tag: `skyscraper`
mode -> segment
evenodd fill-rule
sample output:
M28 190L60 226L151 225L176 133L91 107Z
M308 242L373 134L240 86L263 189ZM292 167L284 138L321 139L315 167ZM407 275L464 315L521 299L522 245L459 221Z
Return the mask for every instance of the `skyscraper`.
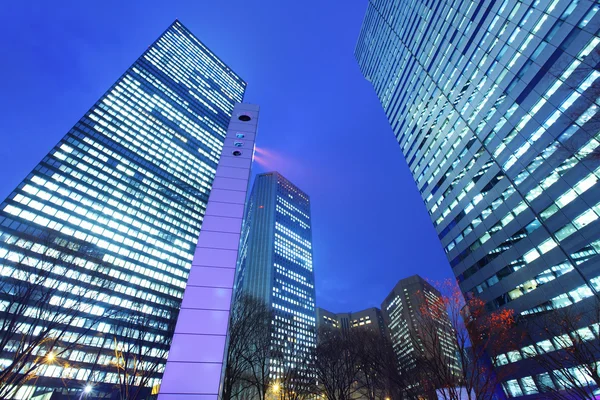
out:
M55 262L44 284L65 281L54 292L51 300L60 314L73 307L73 296L82 292L78 315L68 321L65 333L51 350L40 345L37 356L53 350L44 366L37 371L38 379L26 383L44 389L94 394L113 389L123 371L129 367L124 355L134 340L130 332L131 314L138 321L144 320L144 328L135 337L140 352L145 352L143 386L153 386L159 382L169 341L168 333L183 293L229 122L235 103L242 101L246 83L176 20L104 94L8 197L0 206L0 260L4 282L19 287L32 272L44 270L44 257L54 257ZM77 337L78 345L69 347Z
M424 312L441 304L441 293L417 274L399 281L382 303L381 307L389 333L392 345L397 358L399 367L405 371L409 371L416 367L418 358L423 357L429 358L433 357L440 358L439 362L443 362L459 371L458 353L453 336L453 327L446 312L428 313L428 317L423 317ZM433 352L434 343L423 343L431 339L430 334L435 331L439 336L439 344L442 348ZM436 325L424 327L420 324L424 323ZM436 316L436 320L432 321L430 315Z
M370 0L355 52L362 73L373 85L420 192L463 293L474 294L486 302L489 309L510 308L522 316L532 316L543 311L593 302L600 288L600 200L598 158L600 139L598 132L599 43L600 7L596 2L563 0L545 1L450 1L446 2ZM513 397L534 394L557 383L554 378L520 367L521 355L514 357L515 378L504 383L505 393ZM552 344L539 349L540 353L557 350Z
M280 376L284 369L297 367L304 368L310 364L310 350L316 343L316 321L314 275L312 260L312 223L310 213L310 200L306 194L277 172L257 175L247 205L242 233L239 263L236 278L236 296L248 295L261 300L272 309L274 317L271 335L271 342L276 352L280 352L284 356L276 360L271 360L270 369L274 378Z

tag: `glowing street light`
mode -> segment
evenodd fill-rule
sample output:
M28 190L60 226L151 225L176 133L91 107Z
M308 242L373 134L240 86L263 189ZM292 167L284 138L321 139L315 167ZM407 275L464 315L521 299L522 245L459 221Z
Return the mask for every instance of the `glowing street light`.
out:
M85 394L86 393L90 393L92 391L92 387L90 385L86 385L84 389Z
M278 393L280 389L280 387L279 383L274 383L272 387L272 391L275 393Z
M55 360L56 357L54 353L50 352L51 353L48 353L46 357L47 361L51 362Z

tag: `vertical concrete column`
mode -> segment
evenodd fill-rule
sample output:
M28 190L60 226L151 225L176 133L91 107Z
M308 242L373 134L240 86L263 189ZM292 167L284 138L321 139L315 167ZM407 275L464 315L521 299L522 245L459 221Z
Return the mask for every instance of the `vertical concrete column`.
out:
M159 400L189 399L216 400L218 396L228 324L245 201L248 188L259 110L257 105L237 104L233 112L203 222L174 335L159 393Z

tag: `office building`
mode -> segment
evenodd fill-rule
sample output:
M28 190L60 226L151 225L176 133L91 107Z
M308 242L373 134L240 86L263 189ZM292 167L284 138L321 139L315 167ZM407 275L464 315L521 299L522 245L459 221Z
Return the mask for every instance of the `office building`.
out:
M84 293L76 315L65 323L69 326L52 355L20 392L19 398L39 393L55 390L75 396L101 397L103 393L112 391L128 365L124 355L134 339L129 333L130 315L145 323L139 334L137 346L144 355L144 368L149 368L143 385L149 387L159 384L169 343L169 331L183 294L228 126L235 104L242 101L246 83L176 20L97 101L0 206L0 261L3 279L17 286L26 284L23 280L32 269L44 270L44 256L52 255L58 263L49 273L46 283L61 281L51 299L58 312L72 312L74 295ZM43 355L48 349L42 346L36 354ZM74 340L78 340L76 348L67 349ZM57 255L69 252L66 259ZM70 264L61 265L69 257Z
M381 307L388 330L391 342L398 361L399 368L404 371L409 371L417 366L418 358L440 358L439 361L459 371L458 356L458 351L454 337L454 330L446 311L433 313L428 312L439 307L442 303L440 292L417 274L410 277L400 280L384 300ZM442 348L436 350L432 355L433 344L424 342L431 340L431 334L435 330L440 337L438 341ZM438 317L435 321L431 321L433 316ZM422 326L425 322L428 326Z
M593 301L600 286L600 200L598 156L600 141L598 122L600 18L597 2L565 0L539 1L498 0L441 2L370 0L355 52L361 71L375 89L463 293L481 297L489 309L512 308L517 315L533 317L540 312ZM509 398L536 394L545 388L557 385L553 378L520 366L522 357L514 357L512 367L518 372L502 385Z
M383 315L380 309L373 307L361 311L348 313L333 313L321 308L317 308L317 330L324 329L341 329L343 333L347 333L352 329L363 330L367 330L375 333L381 336L381 338L387 338L387 331Z
M340 329L341 325L337 314L324 309L317 306L316 312L316 316L317 320L316 323L316 327L317 331L324 329Z
M286 369L298 367L305 369L311 365L310 351L316 344L316 320L314 275L312 257L312 225L309 196L277 172L270 172L256 176L246 208L236 280L235 296L247 295L263 301L272 309L274 320L272 324L271 341L273 348L282 356L270 360L271 377L278 378Z

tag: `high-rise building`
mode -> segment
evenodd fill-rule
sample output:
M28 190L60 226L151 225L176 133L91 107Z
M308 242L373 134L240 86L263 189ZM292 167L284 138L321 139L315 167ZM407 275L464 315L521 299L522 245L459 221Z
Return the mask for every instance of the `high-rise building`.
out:
M351 329L368 330L381 336L381 338L387 338L387 331L383 315L380 309L372 307L367 309L355 312L347 313L333 313L321 308L317 308L317 330L325 328L330 328L341 329L343 333L348 333Z
M382 303L381 309L383 313L393 348L397 358L399 367L405 371L409 371L417 366L417 362L420 357L431 358L440 358L440 361L459 369L458 360L458 349L456 348L453 328L449 318L447 312L432 313L428 311L442 304L440 292L417 274L399 281ZM435 349L431 346L438 344L426 343L434 329L440 337L438 341L442 349ZM423 327L423 323L436 325ZM434 315L437 319L433 321L430 317Z
M123 355L135 339L129 333L132 314L136 321L144 321L144 329L135 336L139 350L145 354L144 368L150 367L144 386L153 386L159 382L169 341L168 334L183 294L227 129L235 103L242 101L246 83L238 76L179 22L175 21L125 72L58 143L0 206L0 261L3 281L18 287L28 284L22 279L45 269L44 260L53 257L55 263L43 285L61 281L51 295L58 314L76 305L80 311L73 319L60 322L68 326L45 365L36 371L37 378L26 383L21 396L32 394L31 385L37 386L37 393L52 390L95 396L113 389L129 363ZM78 304L71 300L78 293L84 293ZM99 285L103 277L109 278L110 286ZM49 350L41 344L37 356ZM78 337L76 349L68 345Z
M246 208L236 280L236 296L247 295L263 301L272 310L274 320L272 324L271 341L273 348L284 356L270 361L270 369L272 377L276 378L287 368L298 366L304 368L310 364L311 350L316 345L316 320L314 275L312 259L312 223L309 196L277 172L271 172L257 175Z
M420 192L463 294L474 294L486 302L489 309L512 308L520 316L531 316L540 312L593 301L600 288L600 199L598 158L600 139L598 132L600 36L600 5L590 0L519 1L515 0L453 1L446 2L370 0L355 52L362 73L372 83ZM508 397L534 394L557 383L547 374L541 375L521 366L522 355L512 357L517 374L503 385ZM538 352L556 351L552 343Z

